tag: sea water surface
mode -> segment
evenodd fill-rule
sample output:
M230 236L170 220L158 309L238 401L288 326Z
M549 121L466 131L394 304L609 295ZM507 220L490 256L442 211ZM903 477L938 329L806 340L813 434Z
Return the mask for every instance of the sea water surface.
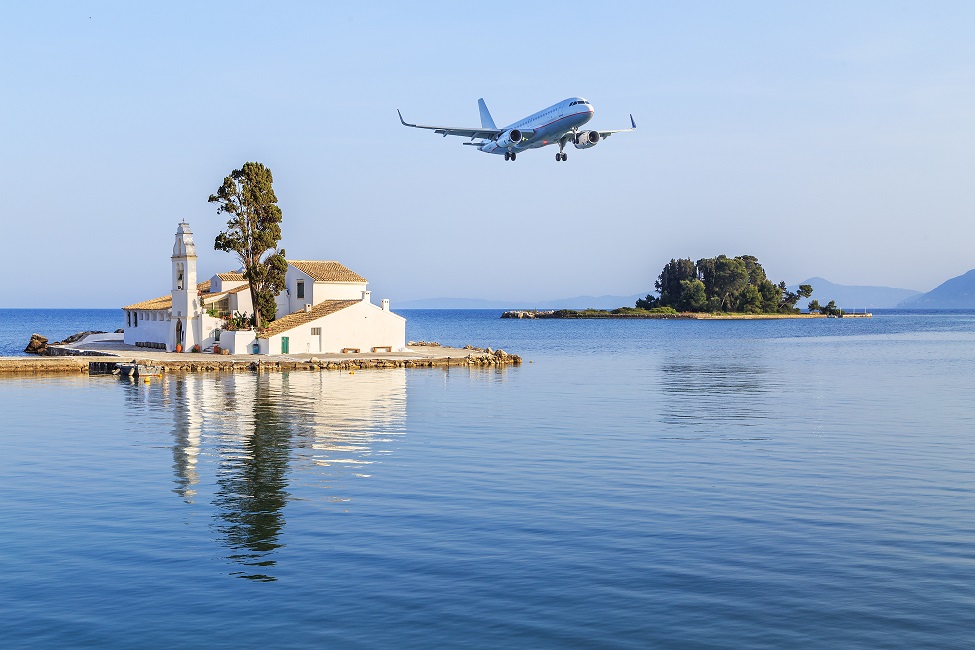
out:
M975 632L975 313L883 313L871 318L800 321L502 321L496 311L407 311L409 339L500 347L525 357L522 367L203 375L140 382L107 377L0 379L0 493L3 533L0 549L0 644L4 647L756 647L968 647Z

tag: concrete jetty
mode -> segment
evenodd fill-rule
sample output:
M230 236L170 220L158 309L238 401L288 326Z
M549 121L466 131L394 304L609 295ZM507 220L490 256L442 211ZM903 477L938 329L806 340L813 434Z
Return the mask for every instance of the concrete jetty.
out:
M83 343L50 356L34 357L0 357L0 376L51 375L102 375L122 372L119 366L126 366L130 373L155 374L224 372L273 372L447 367L452 366L485 367L500 367L522 364L522 357L499 350L469 346L463 348L445 347L434 344L410 345L404 352L357 354L320 353L267 356L247 355L222 355L206 353L171 353L128 346L120 343L98 342L87 345Z

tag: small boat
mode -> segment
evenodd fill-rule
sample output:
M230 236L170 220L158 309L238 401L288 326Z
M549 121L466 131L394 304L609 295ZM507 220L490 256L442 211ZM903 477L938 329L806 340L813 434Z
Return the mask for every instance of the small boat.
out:
M117 363L119 377L124 377L157 376L162 374L162 370L160 366L153 366L140 364L134 363Z

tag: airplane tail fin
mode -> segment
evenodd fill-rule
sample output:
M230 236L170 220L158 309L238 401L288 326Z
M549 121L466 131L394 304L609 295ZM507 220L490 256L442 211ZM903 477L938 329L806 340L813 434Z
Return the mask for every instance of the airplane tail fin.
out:
M482 97L478 102L482 127L486 129L497 129L492 117Z

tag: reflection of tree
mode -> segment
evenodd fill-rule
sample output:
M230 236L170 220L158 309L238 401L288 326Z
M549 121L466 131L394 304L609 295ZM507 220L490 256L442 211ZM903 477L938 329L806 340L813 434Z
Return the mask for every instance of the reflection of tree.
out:
M172 416L174 491L188 503L209 501L213 507L211 528L218 543L229 550L227 557L243 569L235 574L252 580L273 581L269 567L276 566L275 551L284 546L284 508L292 493L329 484L348 489L342 481L369 477L358 470L389 450L373 446L390 441L389 435L403 434L406 412L406 375L403 369L356 373L235 373L212 377L169 377L151 385L125 379L126 400L132 405ZM334 496L327 501L349 501ZM212 488L212 500L205 497ZM314 472L300 471L313 466Z
M223 456L214 504L217 508L218 529L226 538L224 543L236 552L229 558L245 566L266 568L276 565L270 554L281 545L279 537L284 526L283 509L287 499L287 477L291 446L290 427L279 411L276 401L267 376L256 378L257 383L253 408L253 435L246 439L238 457ZM272 581L274 577L261 572L251 573L245 571L238 574L248 579Z
M752 354L717 359L710 357L695 358L686 356L673 359L661 365L660 383L664 400L662 415L663 421L669 424L704 426L707 430L724 429L730 426L750 426L782 416L777 404L770 408L767 394L775 391L780 383L774 372L753 350Z

